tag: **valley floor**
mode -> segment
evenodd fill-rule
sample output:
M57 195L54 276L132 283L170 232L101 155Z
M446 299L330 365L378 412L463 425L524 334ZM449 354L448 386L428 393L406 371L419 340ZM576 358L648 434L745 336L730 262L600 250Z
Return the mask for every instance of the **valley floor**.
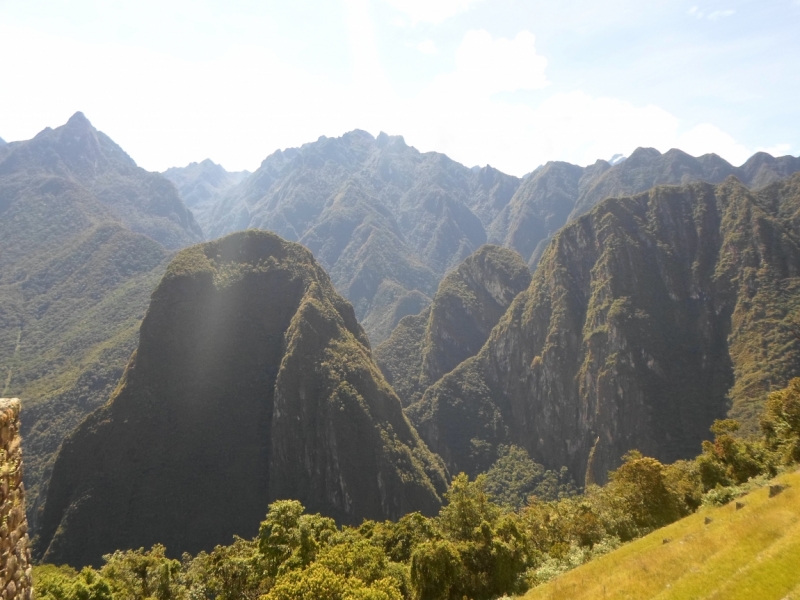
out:
M710 599L800 599L800 471L774 479L771 483L787 486L784 491L773 498L769 498L769 487L762 488L739 499L745 506L737 510L735 501L719 508L702 509L692 515L565 574L544 585L537 587L524 596L524 600L547 599Z

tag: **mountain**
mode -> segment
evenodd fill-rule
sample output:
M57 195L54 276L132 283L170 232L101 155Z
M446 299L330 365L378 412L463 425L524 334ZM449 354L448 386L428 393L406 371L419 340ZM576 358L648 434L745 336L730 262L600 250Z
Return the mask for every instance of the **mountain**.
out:
M422 153L406 145L402 137L382 134L376 138L358 129L335 139L322 137L316 142L270 155L252 175L213 202L195 208L198 220L211 237L250 227L271 230L312 250L322 266L329 272L336 287L352 304L374 343L385 340L402 317L416 313L427 306L443 276L486 242L486 227L512 196L521 181L487 166L474 172L439 153Z
M515 297L529 286L531 279L530 271L517 252L492 245L484 245L444 278L441 283L431 305L420 313L404 317L387 340L375 349L375 358L388 382L393 386L405 407L418 400L426 389L465 360L477 354L488 338L491 331Z
M439 459L428 450L402 412L400 402L375 365L365 333L356 320L352 306L336 293L329 278L307 249L266 232L248 231L184 250L174 258L154 294L141 328L139 345L109 402L90 416L63 444L54 469L41 521L37 550L45 561L75 565L96 564L106 551L164 543L173 555L211 549L217 544L230 542L232 535L254 536L272 500L290 498L345 523L358 523L364 518L395 519L411 511L435 514L446 486L446 473Z
M443 457L451 472L482 470L499 444L514 443L527 449L533 459L549 468L567 467L582 480L602 482L624 453L634 448L667 462L696 455L714 419L729 415L742 421L745 431L755 431L764 395L800 372L800 340L793 334L800 319L800 237L797 223L800 206L800 173L755 193L731 176L718 186L703 183L657 188L635 196L606 200L558 232L543 255L529 288L516 298L476 357L470 358L427 390L421 400L406 410L429 447Z
M92 127L80 112L62 127L44 130L32 140L9 143L0 156L0 394L23 398L22 424L29 523L35 534L39 505L57 451L63 439L91 412L110 396L137 342L138 328L152 293L166 267L172 248L199 240L202 234L171 183L159 175L141 170L112 140Z
M164 172L163 176L174 183L186 205L193 210L200 208L204 205L211 203L228 190L241 182L251 174L247 171L235 172L228 172L221 166L208 159L199 163L194 162L184 167L173 167Z
M758 189L787 177L800 170L800 158L789 156L775 158L765 153L757 153L740 167L734 167L714 153L695 158L675 148L663 154L652 148L638 148L627 159L611 163L601 160L585 168L561 162L550 162L524 181L510 201L489 227L489 241L516 249L534 267L550 239L562 226L589 211L598 203L606 198L642 193L658 185L681 185L696 181L719 183L732 174L752 189Z
M1 138L0 139L0 146L3 146L7 145L7 142Z
M55 129L46 128L31 140L15 144L0 165L0 178L13 177L28 179L36 175L58 177L72 181L87 189L116 219L132 231L147 235L168 248L179 248L202 240L203 234L190 212L183 203L174 186L160 175L143 170L117 145L103 133L96 130L82 113L78 112L64 125Z

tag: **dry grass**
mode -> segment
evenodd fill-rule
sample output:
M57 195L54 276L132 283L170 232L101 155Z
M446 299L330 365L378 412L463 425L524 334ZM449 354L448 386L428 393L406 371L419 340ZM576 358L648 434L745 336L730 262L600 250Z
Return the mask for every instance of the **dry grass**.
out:
M774 480L790 487L774 498L769 498L768 488L763 488L740 499L746 506L737 512L734 502L721 508L703 509L697 513L578 568L530 591L523 599L657 599L800 599L800 471ZM705 525L706 516L713 520Z

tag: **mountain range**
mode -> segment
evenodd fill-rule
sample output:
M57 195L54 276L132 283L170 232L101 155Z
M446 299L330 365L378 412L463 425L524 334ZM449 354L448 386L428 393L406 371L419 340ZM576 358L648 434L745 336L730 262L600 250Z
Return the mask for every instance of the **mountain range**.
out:
M223 492L204 487L192 456L210 460L209 450L191 436L190 427L230 441L232 427L247 431L247 447L262 453L236 459L246 480L258 488L237 516L213 526L205 538L174 538L176 547L205 548L262 517L265 500L281 495L303 497L308 506L350 524L365 516L391 519L408 510L435 511L450 473L485 471L509 445L517 445L549 470L565 466L581 482L600 481L633 446L667 461L695 455L714 418L733 415L753 432L765 394L798 373L795 303L800 159L757 154L738 168L713 155L694 158L678 150L637 149L627 160L582 166L550 162L520 179L488 167L469 169L438 153L420 153L398 137L356 131L271 154L254 173L229 173L209 160L157 174L144 170L79 112L63 126L0 147L0 394L21 397L29 524L42 554L91 562L106 549L85 506L144 501L152 510L155 497L144 498L123 479L126 473L165 493L179 513L191 500L130 457L163 466L124 421L159 397L151 440L176 457L172 468L210 499L192 509L205 520ZM233 315L208 317L209 306L231 293L252 323L274 310L261 283L247 303L236 294L267 272L290 274L305 291L265 330L246 331ZM267 237L292 260L267 252L254 264L229 249L265 234L251 233L200 246L199 242L247 228L269 229L290 241ZM208 372L160 353L160 347L189 352L205 348L211 357ZM171 300L196 309L197 330L163 317ZM115 544L151 543L165 524L157 523L135 538L130 528L114 532ZM231 326L243 344L208 345L202 336ZM338 398L354 429L338 421L321 398ZM356 501L346 499L356 480L350 462L369 475ZM310 457L290 478L279 456ZM276 415L272 421L246 422L239 412ZM203 294L185 296L173 285L190 287L203 280ZM200 261L178 278L175 273L188 256ZM363 464L350 442L378 461ZM302 335L279 319L310 325ZM234 411L236 427L224 425L223 410ZM101 478L112 466L120 469L121 480ZM241 348L273 349L269 359ZM334 366L348 363L358 366L356 376ZM300 347L277 346L277 338L296 340ZM233 253L219 263L214 252L223 247ZM320 307L326 318L315 321L309 306ZM184 433L174 440L165 439L173 426ZM59 464L57 480L49 481L60 448ZM224 444L216 447L223 457L236 454ZM92 540L84 555L75 539ZM275 368L292 363L285 380ZM197 420L204 413L220 430ZM318 373L303 357L327 368ZM318 418L334 425L322 431Z
M404 316L418 313L429 304L443 276L486 242L513 248L533 268L553 234L605 198L640 193L658 185L704 181L718 184L731 174L755 190L800 170L800 157L775 158L760 152L737 168L712 153L696 158L676 149L663 154L652 148L639 148L625 160L612 164L602 159L587 167L551 161L520 180L489 167L469 169L436 152L422 153L404 143L403 137L380 134L377 138L357 129L338 138L328 138L271 154L254 173L237 185L230 183L242 174L225 175L209 161L164 173L188 194L187 200L207 235L211 238L250 227L272 230L311 249L340 291L352 303L373 344L383 342ZM204 190L201 202L195 190L198 185Z

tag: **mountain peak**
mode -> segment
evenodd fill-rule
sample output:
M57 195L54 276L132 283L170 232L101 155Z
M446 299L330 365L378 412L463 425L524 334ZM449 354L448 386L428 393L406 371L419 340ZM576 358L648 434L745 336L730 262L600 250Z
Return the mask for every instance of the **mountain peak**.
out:
M7 144L4 139L0 137L0 146L8 145Z
M74 126L79 126L87 128L93 128L91 123L81 111L77 111L67 122L67 125Z

